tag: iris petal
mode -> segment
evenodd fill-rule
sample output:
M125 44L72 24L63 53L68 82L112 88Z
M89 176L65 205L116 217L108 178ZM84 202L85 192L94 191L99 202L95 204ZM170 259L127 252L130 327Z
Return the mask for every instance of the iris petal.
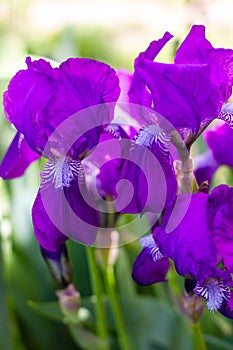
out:
M6 92L4 94L4 106L5 112L8 118L23 135L32 149L37 152L42 153L50 135L62 122L73 114L81 110L91 106L102 104L102 108L93 112L91 116L87 113L81 123L85 125L86 134L84 135L89 149L97 144L99 137L99 130L92 131L98 125L109 122L113 118L114 104L104 105L109 102L116 102L120 94L119 81L114 70L106 64L89 59L73 59L69 59L58 68L53 69L47 61L41 60L32 62L28 59L28 69L19 71L11 81Z
M53 252L57 251L62 244L67 240L67 236L64 235L54 224L45 210L40 191L39 191L33 205L32 212L32 219L34 228L34 232L37 240L41 247L49 251L53 251ZM56 201L52 202L51 200L51 204L56 212L57 209L57 205L60 205ZM57 216L61 214L57 212Z
M229 145L233 144L233 131L231 127L227 124L222 122L219 122L205 132L203 136L208 146L211 150L214 158L219 165L226 165L232 167L233 167L233 152L231 152L231 147L230 149Z
M186 128L190 129L193 133L197 133L200 127L202 122L211 118L217 117L223 102L220 97L218 89L210 80L210 69L208 65L204 64L191 65L187 64L162 64L142 59L138 62L137 69L138 75L151 92L153 103L153 108L164 117L177 129L182 129Z
M188 35L184 41L181 45L176 54L175 63L182 64L186 63L193 64L203 64L207 63L210 65L211 73L211 81L218 87L222 97L222 100L225 101L230 97L231 93L231 87L233 83L232 69L233 65L233 50L229 49L213 48L209 41L205 37L205 27L201 25L194 25Z
M167 278L165 278L169 268L169 262L168 258L162 258L155 262L151 257L150 250L150 248L144 248L139 255L136 260L133 267L132 278L133 276L134 281L140 285L149 285L158 282L165 282Z
M229 300L225 299L224 299L222 304L218 310L221 314L228 318L233 319L233 291L230 292L230 296Z
M32 213L35 232L36 237L42 247L51 251L57 250L60 243L69 237L81 243L92 245L96 237L99 225L99 215L91 197L86 187L83 169L80 162L76 161L71 161L65 158L55 162L49 161L45 167L42 177L42 181L38 197L35 202Z
M190 276L197 280L203 280L208 277L217 277L220 272L215 266L217 262L217 250L209 232L207 211L208 195L203 193L193 194L190 202L189 194L183 194L178 197L176 207L168 209L163 218L163 225L155 229L154 234L155 240L164 256L168 256L174 260L175 266L179 274L183 276Z
M136 58L135 63L135 73L134 71L132 82L128 93L130 100L130 102L144 106L151 107L152 101L150 93L147 89L146 86L139 76L136 68L138 63L138 60L142 58L146 59L152 62L164 46L172 37L171 33L166 32L162 38L156 41L151 42L149 46L146 50L146 51L139 54L138 58Z
M10 179L22 176L27 168L31 163L39 158L39 155L30 148L22 134L18 132L15 136L12 142L7 151L7 152L0 165L0 176L4 179Z
M121 179L129 180L133 188L133 193L132 198L129 198L125 195L127 191L126 188L127 184L124 183L120 185L118 190L119 194L118 206L118 210L124 213L141 213L147 211L158 213L162 212L164 205L170 204L173 200L176 194L177 186L176 179L169 150L169 146L170 136L163 132L160 128L155 125L150 125L140 130L130 151L129 156L124 165L122 170Z
M232 220L233 214L233 190L223 185L215 189L212 193L210 201L211 211L209 218L210 231L219 253L227 269L233 274L233 224ZM216 206L219 201L220 206Z
M27 59L28 68L25 70L21 70L13 77L8 86L8 90L4 93L3 100L5 113L10 122L14 124L18 131L22 133L30 146L35 152L41 153L44 147L47 137L46 123L49 116L45 119L44 112L47 105L54 94L56 89L56 78L54 72L49 63L42 59L33 62L29 59Z

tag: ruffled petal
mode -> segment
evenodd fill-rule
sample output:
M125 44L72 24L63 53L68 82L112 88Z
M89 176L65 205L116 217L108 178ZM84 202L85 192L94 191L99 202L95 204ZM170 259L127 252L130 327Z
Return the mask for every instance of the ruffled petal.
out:
M156 41L156 40L150 43L149 47L147 48L145 52L141 52L138 57L135 61L135 70L130 88L128 94L130 98L130 102L144 106L151 107L152 100L151 97L150 93L147 89L146 84L142 81L138 75L137 69L136 69L138 62L138 60L143 58L144 59L151 61L153 61L158 54L167 42L173 37L170 33L166 32L162 38Z
M219 113L223 102L218 89L210 80L210 69L208 65L168 64L162 64L149 61L141 58L138 62L136 69L138 75L151 92L154 110L159 113L171 123L173 128L180 130L186 129L190 129L194 134L198 132L202 122L208 120L214 119Z
M165 282L166 280L166 275L168 271L170 265L169 260L168 258L162 258L156 261L153 260L150 253L150 249L148 248L144 248L139 255L136 260L133 267L132 277L135 282L140 285L149 285L158 282Z
M211 81L217 86L218 86L223 100L226 101L230 97L231 93L231 89L233 82L233 77L232 73L233 65L233 50L229 49L213 48L209 41L205 37L205 27L201 25L194 25L186 38L181 45L176 54L175 63L203 64L207 63L210 65L211 73Z
M108 123L113 118L114 104L120 95L119 81L114 70L106 64L89 59L69 59L58 68L52 69L48 62L41 60L32 62L28 59L28 69L20 71L16 75L11 81L8 88L4 95L4 106L6 114L9 119L24 136L33 150L42 153L49 138L62 122L75 113L86 108L97 105L102 105L98 108L96 108L91 112L87 112L81 116L78 121L80 124L80 131L77 135L78 141L75 146L80 150L81 154L85 151L90 149L97 144L99 138L100 126L104 123ZM68 130L61 130L57 134L55 133L50 141L52 149L54 143L58 149L62 149L64 135L60 133ZM50 157L47 149L44 155Z
M62 120L81 110L95 105L107 103L116 102L120 94L119 80L114 69L106 64L91 59L81 58L71 58L61 64L58 71L59 77L59 84L57 90L57 95L54 104L50 105L50 109L56 118ZM113 110L107 110L101 115L94 116L98 119L98 123L105 123L110 122L113 117Z
M120 95L119 81L115 71L109 66L101 62L89 59L71 58L61 64L57 72L58 78L56 97L50 101L46 112L49 116L48 124L51 130L55 130L60 123L67 119L66 123L63 123L61 130L57 129L58 135L54 135L57 141L57 147L61 149L65 142L69 142L71 137L76 136L74 143L69 145L68 150L73 153L71 157L75 158L80 155L89 151L98 143L102 126L111 121L114 116L114 111L115 103Z
M12 79L9 84L8 89L4 94L3 101L5 113L9 121L14 124L18 131L22 133L30 146L34 151L42 153L47 137L46 125L48 117L44 115L44 110L55 92L56 88L56 80L54 72L49 63L42 59L32 62L29 57L26 61L28 66L27 70L20 70Z
M28 145L23 135L18 132L15 136L12 142L7 151L7 152L0 165L0 176L4 179L10 179L22 176L27 168L31 163L39 158L39 155L32 150Z

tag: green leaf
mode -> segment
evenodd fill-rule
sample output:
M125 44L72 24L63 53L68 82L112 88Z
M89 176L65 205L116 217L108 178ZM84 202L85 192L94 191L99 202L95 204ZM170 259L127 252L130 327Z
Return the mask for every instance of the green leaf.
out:
M217 338L213 336L207 335L205 335L204 338L207 344L209 350L231 350L233 349L233 345L230 343L224 340Z
M5 287L5 283L3 269L3 261L1 251L1 239L0 242L0 312L1 316L0 327L0 349L6 349L11 350L13 349L12 336L11 332L10 331L10 325L9 327L10 321L9 316L7 308L7 301Z
M28 303L29 307L30 307L35 311L40 314L50 319L57 321L61 323L66 323L66 319L63 315L60 309L59 305L57 301L45 302L41 302L29 300Z
M70 324L68 327L73 339L76 343L78 345L84 350L91 350L89 349L98 350L105 350L106 348L106 342L102 339L98 337L93 333L85 329L78 325L74 325Z
M192 342L191 331L187 321L185 320L171 308L166 304L160 301L157 301L150 297L136 297L126 300L122 300L125 322L131 343L131 347L135 350L150 350L155 349L172 350L176 349L183 350L192 349Z

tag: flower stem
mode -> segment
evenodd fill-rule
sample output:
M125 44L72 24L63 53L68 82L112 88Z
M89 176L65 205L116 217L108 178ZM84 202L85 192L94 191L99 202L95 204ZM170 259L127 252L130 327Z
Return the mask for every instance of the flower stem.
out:
M126 330L123 314L122 314L120 302L118 296L116 292L116 282L114 270L113 266L107 266L105 272L106 287L107 287L109 297L110 297L112 305L116 323L117 331L119 339L119 343L120 347L121 350L131 350L131 345L130 345Z
M110 350L108 343L108 329L106 320L104 304L103 299L103 289L99 272L96 263L94 252L94 248L88 247L86 247L87 256L88 260L90 274L93 291L97 299L96 307L97 325L97 333L102 339L106 340L106 346L104 350Z
M201 323L197 322L192 325L193 336L194 346L194 350L207 350L207 348L204 339L200 324Z

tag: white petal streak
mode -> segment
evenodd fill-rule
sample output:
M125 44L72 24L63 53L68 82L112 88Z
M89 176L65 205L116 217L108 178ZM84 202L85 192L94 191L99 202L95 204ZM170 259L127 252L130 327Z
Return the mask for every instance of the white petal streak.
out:
M158 247L155 242L152 234L145 236L140 239L139 241L140 245L144 248L147 248L151 257L153 261L157 261L162 258L164 257L160 251Z
M230 290L228 286L221 280L217 279L209 279L202 285L201 286L198 282L194 289L194 293L207 300L206 304L209 310L212 312L220 308L224 300L228 300L230 296Z
M48 161L44 169L42 177L42 186L47 183L49 182L54 184L55 189L67 187L69 187L71 183L71 181L75 179L75 178L84 179L84 171L80 161L78 160L72 160L70 161L66 156L55 161L51 160Z

